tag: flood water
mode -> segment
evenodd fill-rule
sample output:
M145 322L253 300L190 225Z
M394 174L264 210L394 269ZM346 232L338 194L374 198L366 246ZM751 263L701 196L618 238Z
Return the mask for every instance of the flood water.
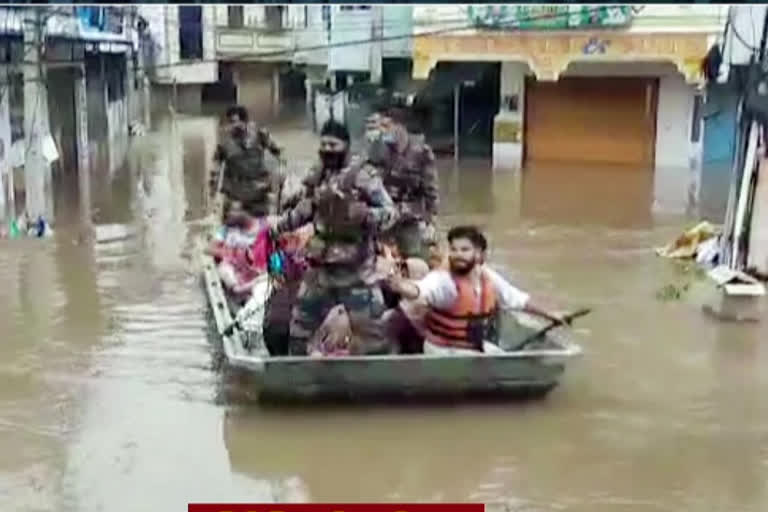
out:
M232 401L209 344L205 302L190 254L203 217L207 163L211 161L215 132L210 119L182 119L135 143L129 166L112 177L101 176L92 182L94 241L82 237L76 198L59 198L59 224L54 241L0 241L0 509L11 511L102 511L185 510L188 501L476 501L504 504L510 511L695 511L762 512L768 509L768 332L765 327L716 323L701 313L705 284L694 280L690 293L678 301L659 301L656 293L665 285L693 279L672 262L656 258L652 249L676 236L691 219L655 214L653 176L638 170L534 169L523 177L489 172L486 164L466 162L458 172L448 162L441 170L444 224L461 221L481 224L491 236L493 262L515 283L552 304L595 308L576 327L586 355L572 366L562 384L545 401L524 405L465 405L447 408L347 408L269 411L242 400ZM275 131L297 169L314 157L314 137L298 127Z

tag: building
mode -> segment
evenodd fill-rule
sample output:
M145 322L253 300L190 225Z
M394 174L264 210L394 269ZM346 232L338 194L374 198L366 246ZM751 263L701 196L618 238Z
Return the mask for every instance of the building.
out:
M261 117L313 112L315 91L341 91L355 84L372 82L376 84L394 82L397 73L408 76L410 72L411 43L409 36L386 42L371 43L372 40L411 33L411 6L368 6L364 5L284 6L244 5L246 6L216 6L216 54L221 66L219 95L245 105Z
M726 8L719 6L547 6L455 6L416 6L414 16L416 32L422 34L413 43L413 79L453 84L453 91L444 91L431 100L435 117L432 130L458 136L461 153L492 156L495 168L541 167L553 163L560 164L655 169L661 203L669 183L675 181L674 187L696 188L695 176L700 168L702 131L701 114L702 97L700 63L724 26ZM429 33L463 18L467 23L460 30Z
M151 108L153 112L168 112L169 107L177 111L192 113L200 113L202 106L202 93L205 85L214 83L218 80L219 68L216 57L215 34L215 6L140 5L138 11L148 24L148 35L146 57L151 85Z
M12 183L13 193L6 193L18 212L23 207L16 199L18 193L24 194L24 210L34 216L42 214L53 218L53 193L54 175L61 181L72 175L84 179L92 169L112 171L123 163L126 155L129 123L141 116L142 82L137 79L139 71L139 17L133 7L8 7L0 8L0 57L3 79L0 124L0 167L6 174L5 184Z
M216 43L216 57L219 63L220 71L216 88L208 87L207 99L245 105L258 119L267 119L279 116L286 97L299 96L299 105L303 105L304 91L304 77L292 72L291 65L296 39L293 27L302 22L294 16L303 12L302 8L276 5L220 5L215 7Z

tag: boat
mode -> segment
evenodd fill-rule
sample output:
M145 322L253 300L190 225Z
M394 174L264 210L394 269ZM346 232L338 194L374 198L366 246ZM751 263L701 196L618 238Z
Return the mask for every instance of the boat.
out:
M266 273L258 279L250 299L239 309L228 299L213 258L206 254L202 243L198 249L204 288L212 315L215 334L220 341L223 355L228 365L249 375L254 389L247 390L261 401L300 402L326 399L359 400L365 401L408 398L453 399L476 397L543 398L559 384L569 361L583 353L569 329L552 329L520 350L456 356L426 354L360 355L321 357L270 355L262 333L264 315L271 288L271 279ZM500 348L514 346L548 326L547 321L524 313L514 313L503 320Z

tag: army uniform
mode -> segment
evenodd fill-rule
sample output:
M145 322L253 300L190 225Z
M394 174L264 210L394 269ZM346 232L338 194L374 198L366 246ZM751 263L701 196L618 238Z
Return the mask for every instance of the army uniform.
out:
M279 232L292 231L311 222L316 232L306 248L310 267L303 279L291 317L289 350L292 355L305 355L310 337L320 327L329 311L336 305L343 304L348 312L353 332L352 353L390 353L391 347L385 335L381 317L386 309L381 290L376 281L375 254L375 236L377 232L391 228L397 217L397 211L381 181L375 168L358 158L338 173L316 173L317 183L308 189L308 195L294 208L281 217L277 227Z
M264 153L266 149L274 153L279 153L279 149L267 131L249 125L242 140L237 139L228 132L222 133L217 151L216 160L225 162L225 167L222 185L222 191L229 199L241 201L243 206L251 215L258 216L269 215L272 196L279 180L267 169L264 159Z
M385 240L395 243L403 257L427 258L425 243L431 241L424 236L423 225L431 223L437 212L439 201L439 193L434 155L430 147L419 138L408 135L404 150L394 155L391 161L383 166L382 173L384 184L390 196L397 206L400 215L397 224L385 234Z

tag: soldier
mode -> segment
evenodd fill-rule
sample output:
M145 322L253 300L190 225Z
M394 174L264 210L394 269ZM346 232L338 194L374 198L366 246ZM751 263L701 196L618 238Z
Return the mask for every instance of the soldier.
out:
M306 355L309 338L321 325L332 307L343 304L349 316L353 337L350 349L352 353L361 354L389 353L393 350L384 333L382 319L385 308L382 293L377 281L375 239L377 233L392 227L397 219L397 211L376 170L362 159L350 158L348 128L331 119L321 130L320 152L323 179L294 208L278 218L270 217L270 223L277 232L292 231L310 223L314 223L315 233L307 248L307 258L311 266L305 274L291 315L289 352L293 355Z
M244 208L253 216L260 217L270 214L271 194L279 189L281 178L268 170L264 161L265 149L279 159L282 152L268 132L263 129L257 129L255 125L249 122L247 110L241 106L235 106L227 110L227 121L223 128L215 158L217 162L224 163L224 173L221 190L228 198L242 202Z
M411 257L428 258L427 245L431 245L434 238L434 219L437 214L439 199L439 194L434 154L429 146L423 142L423 138L409 134L404 125L391 117L389 108L381 107L369 120L367 128L369 141L368 154L369 161L380 169L386 189L396 204L400 213L397 225L384 234L384 242L395 245L401 257L407 258Z

